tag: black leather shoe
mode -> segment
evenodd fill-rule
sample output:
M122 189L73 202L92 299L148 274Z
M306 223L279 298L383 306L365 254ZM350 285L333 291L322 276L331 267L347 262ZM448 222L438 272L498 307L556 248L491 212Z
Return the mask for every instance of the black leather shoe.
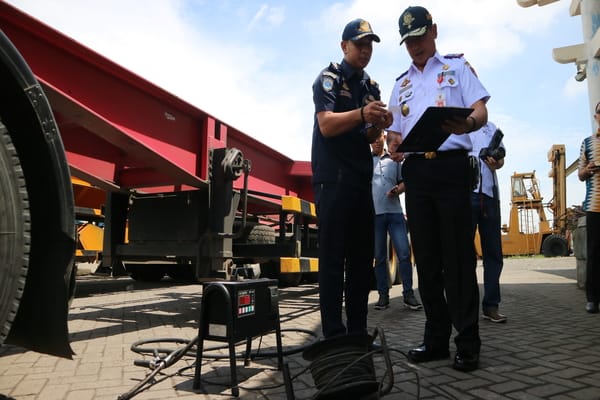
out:
M600 311L598 302L587 302L586 307L586 311L589 313L599 313Z
M479 353L457 352L457 353L454 359L453 368L460 371L465 372L469 372L477 369L479 362Z
M435 349L422 343L419 347L409 350L407 355L409 360L415 363L425 362L437 360L447 359L449 356L449 349Z

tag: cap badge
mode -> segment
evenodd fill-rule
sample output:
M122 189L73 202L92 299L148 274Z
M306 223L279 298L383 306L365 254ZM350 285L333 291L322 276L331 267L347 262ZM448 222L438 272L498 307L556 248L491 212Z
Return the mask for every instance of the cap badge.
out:
M362 32L370 32L372 31L370 25L367 21L363 20L360 22L359 31Z
M405 26L410 30L412 26L412 24L415 20L415 19L410 12L408 12L404 14L403 19L403 25Z

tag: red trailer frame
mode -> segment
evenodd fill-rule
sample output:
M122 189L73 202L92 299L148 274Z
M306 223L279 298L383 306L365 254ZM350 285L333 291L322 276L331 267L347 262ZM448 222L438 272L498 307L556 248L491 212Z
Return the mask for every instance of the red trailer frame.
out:
M51 103L67 153L67 157L73 174L106 190L175 191L206 186L208 178L209 155L210 149L227 147L240 149L246 158L254 161L248 183L251 190L279 195L297 196L308 200L312 199L310 162L292 160L222 121L171 94L5 2L0 2L0 27L19 50L42 85Z
M204 278L208 269L199 265L201 259L210 259L210 272L221 269L231 272L225 264L233 259L240 263L278 261L277 272L315 272L318 268L314 259L303 259L316 256L316 218L312 198L310 162L291 159L220 120L173 95L5 2L0 2L0 27L19 50L43 88L52 108L66 152L71 174L107 192L103 256L105 263L116 271L118 265L128 258L139 260L170 257L187 264L196 263L196 278ZM151 219L169 218L170 212L156 194L162 199L187 198L182 204L192 202L194 226L184 226L186 217L170 230L179 235L181 229L191 236L189 243L181 244L181 238L163 238L159 227L152 225ZM245 175L243 181L222 176L216 182L214 171L222 167L214 160L226 157L228 151L243 153ZM242 229L233 233L235 221L247 222L247 215L253 226L267 221L278 236L261 243L248 243L253 234ZM126 225L137 234L137 243L126 242ZM152 217L148 205L156 208L156 215Z

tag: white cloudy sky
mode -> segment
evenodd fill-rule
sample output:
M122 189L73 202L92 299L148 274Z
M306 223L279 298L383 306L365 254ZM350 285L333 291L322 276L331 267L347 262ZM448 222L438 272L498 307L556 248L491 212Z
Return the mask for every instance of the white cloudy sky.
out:
M366 18L383 41L374 45L374 55L367 70L380 84L386 103L396 77L405 70L410 62L404 47L399 46L398 16L409 5L422 5L428 8L438 26L438 50L442 53L464 53L492 95L488 105L490 117L504 132L507 155L505 167L499 172L504 222L508 222L510 195L510 177L513 172L536 172L544 199L549 202L552 194L547 153L552 144L566 144L568 164L577 158L581 141L594 127L589 104L587 82L575 82L575 65L553 62L552 48L582 43L581 17L570 17L568 10L570 1L564 0L542 7L521 8L515 0L426 0L418 2L391 0L315 1L277 0L271 1L237 0L7 0L12 4L87 46L293 159L309 160L313 115L311 85L318 73L328 62L341 60L340 39L344 24L357 17ZM573 175L567 179L567 205L581 204L585 186Z

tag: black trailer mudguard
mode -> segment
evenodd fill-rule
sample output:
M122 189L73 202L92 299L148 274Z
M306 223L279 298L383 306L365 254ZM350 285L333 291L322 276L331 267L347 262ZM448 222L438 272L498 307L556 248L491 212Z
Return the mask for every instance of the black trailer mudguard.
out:
M16 292L11 300L13 304L8 317L0 322L0 329L7 331L5 343L11 343L27 349L63 357L71 358L73 353L69 342L67 321L69 304L74 292L75 273L74 268L74 258L76 239L73 195L68 164L60 134L49 103L39 83L25 61L6 35L0 30L0 119L11 147L5 152L19 179L4 179L0 184L10 185L14 181L24 181L26 188L25 199L13 202L12 209L1 211L16 215L28 208L30 225L22 230L28 237L5 243L4 247L17 243L14 247L3 250L16 253L15 262L0 266L0 291ZM20 193L15 187L0 188L5 193ZM14 274L21 274L23 279L14 279ZM0 206L11 207L11 202ZM21 294L18 285L24 286Z

